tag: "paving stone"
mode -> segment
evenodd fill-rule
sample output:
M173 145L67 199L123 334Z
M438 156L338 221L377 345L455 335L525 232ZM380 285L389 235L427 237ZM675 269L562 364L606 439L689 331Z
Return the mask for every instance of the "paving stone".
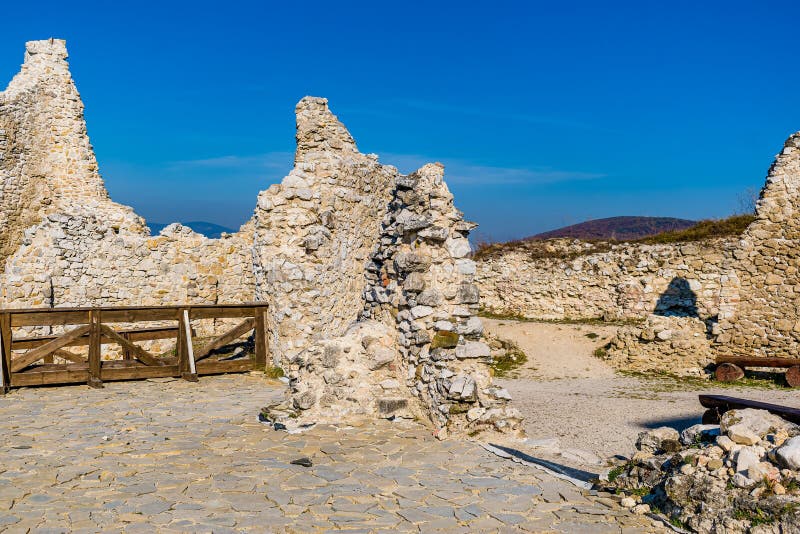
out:
M438 441L419 425L382 422L347 429L321 425L299 436L273 431L254 420L261 406L281 393L255 375L210 376L191 386L181 381L149 381L108 383L101 390L71 387L18 389L0 403L0 430L11 442L31 445L5 457L0 480L0 508L14 511L0 514L0 527L9 531L106 531L221 532L294 529L301 532L333 530L417 532L550 531L601 532L610 531L653 532L649 520L605 505L604 498L587 497L570 484L492 455L477 444L455 440ZM314 457L315 466L307 469L288 464L300 456Z

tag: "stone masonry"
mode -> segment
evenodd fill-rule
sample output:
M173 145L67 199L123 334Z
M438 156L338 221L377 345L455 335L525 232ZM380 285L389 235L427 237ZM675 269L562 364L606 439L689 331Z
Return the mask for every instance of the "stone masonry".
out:
M543 249L540 254L532 254L525 250L513 250L477 260L477 280L483 308L490 312L534 319L558 320L565 319L595 319L600 318L616 320L643 319L652 314L708 318L719 314L724 259L736 245L735 239L716 239L698 243L664 244L655 245L632 243L609 244L560 239L532 245Z
M727 266L716 341L720 352L753 355L795 357L800 353L800 319L797 314L800 307L800 243L800 131L789 137L771 167L757 204L756 219L746 230L734 253L734 258Z
M431 422L440 438L451 432L474 435L486 430L518 434L521 430L519 413L507 406L509 392L492 386L488 368L489 348L479 340L483 329L477 316L478 290L472 283L475 269L466 235L475 225L463 221L443 180L443 166L433 163L405 177L394 168L379 164L376 156L360 154L350 134L329 110L325 99L307 97L298 104L296 168L279 184L260 194L256 214L256 271L259 296L270 303L270 344L279 362L288 372L290 383L289 399L265 411L266 418L283 425L338 421L345 417L412 417Z
M192 303L205 304L252 301L255 291L252 264L252 224L243 226L242 231L213 241L176 224L164 229L159 237L150 236L143 220L128 207L111 202L103 183L85 127L82 102L69 73L65 41L52 39L27 43L24 66L0 97L0 176L3 185L0 200L0 256L6 267L0 275L0 302L5 306L18 307L112 305L150 305Z
M411 417L430 422L441 438L451 433L474 435L485 430L514 434L522 432L518 413L507 406L509 393L491 385L488 348L480 339L482 327L475 315L479 299L467 235L474 225L463 221L443 180L443 167L431 164L408 176L378 162L377 156L361 154L347 130L329 110L326 99L306 97L297 106L297 148L294 168L285 179L260 194L253 219L234 234L211 240L175 223L153 238L133 210L108 199L86 131L81 100L70 76L64 40L28 42L24 67L0 96L0 167L3 195L0 204L0 254L6 266L0 276L0 305L12 307L35 307L233 303L257 300L269 302L268 337L275 364L284 368L292 382L282 414L296 423L363 417Z

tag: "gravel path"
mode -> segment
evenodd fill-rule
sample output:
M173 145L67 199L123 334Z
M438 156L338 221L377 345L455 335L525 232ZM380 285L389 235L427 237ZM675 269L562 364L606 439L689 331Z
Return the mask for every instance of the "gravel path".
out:
M512 393L515 405L526 416L526 429L532 442L542 445L531 449L533 455L561 461L566 464L583 467L616 454L632 454L637 434L644 430L661 426L670 426L681 429L699 422L704 410L697 400L698 393L716 393L796 406L800 406L797 392L792 390L736 387L721 388L712 382L684 381L667 378L642 378L618 374L603 361L593 356L593 351L607 342L615 334L615 327L599 325L579 325L483 319L487 331L518 344L528 357L528 363L521 369L519 378L499 381Z

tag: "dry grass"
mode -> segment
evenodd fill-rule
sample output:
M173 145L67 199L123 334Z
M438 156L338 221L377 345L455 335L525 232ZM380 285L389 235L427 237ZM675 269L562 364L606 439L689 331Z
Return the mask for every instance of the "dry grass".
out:
M724 219L699 221L699 223L685 230L660 233L649 237L638 240L636 242L651 244L660 244L689 242L722 237L741 235L750 223L755 220L755 216L750 214L736 215Z

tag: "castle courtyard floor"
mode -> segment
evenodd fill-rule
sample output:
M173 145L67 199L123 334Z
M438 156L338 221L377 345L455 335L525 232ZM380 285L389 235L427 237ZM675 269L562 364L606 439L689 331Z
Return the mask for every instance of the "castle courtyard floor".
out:
M260 407L280 394L280 387L256 375L203 376L199 383L171 380L106 383L104 390L79 386L18 389L0 399L0 529L9 532L309 532L339 530L365 532L381 531L464 532L659 532L664 529L645 517L634 516L620 508L612 497L592 496L569 483L538 470L497 457L477 444L458 440L438 441L421 425L381 422L359 427L318 426L300 435L275 431L256 420ZM312 457L312 468L289 464L299 457Z

